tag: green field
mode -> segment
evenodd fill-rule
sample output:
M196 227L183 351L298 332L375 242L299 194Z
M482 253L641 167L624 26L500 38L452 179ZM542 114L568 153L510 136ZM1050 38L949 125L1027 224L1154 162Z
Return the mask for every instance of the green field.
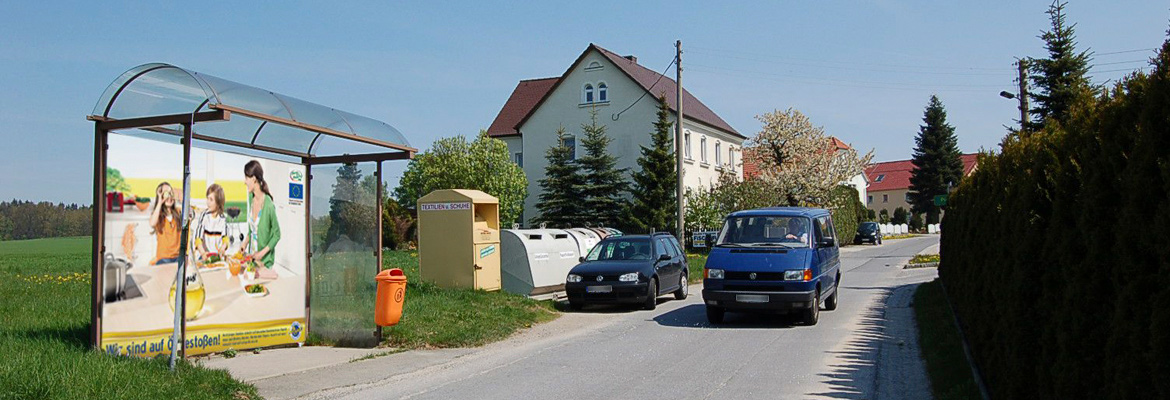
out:
M254 387L237 381L224 371L203 369L183 362L176 373L169 372L166 358L144 359L111 356L89 348L90 293L89 273L91 240L87 237L0 242L0 322L0 393L0 399L66 399L89 398L116 399L171 398L202 399L240 399L259 398Z
M90 238L83 237L0 242L0 327L0 399L61 399L84 398L122 399L157 398L213 399L240 399L259 398L254 387L237 381L225 372L182 363L177 374L169 372L166 358L144 359L111 356L91 349L89 341ZM478 346L505 338L520 329L554 319L559 315L552 302L532 300L508 293L461 289L442 289L418 279L418 253L389 251L384 253L384 268L403 268L409 280L404 315L399 325L384 329L384 345L405 348L433 348ZM332 309L331 322L339 326L359 324L369 326L365 332L372 332L372 309L355 301L339 305L315 302L315 310ZM344 278L343 274L332 274L326 280ZM373 279L356 285L373 287ZM317 338L316 343L331 343Z
M691 283L700 283L703 279L703 272L707 257L707 253L700 253L696 252L694 253L687 253L688 267L688 278Z

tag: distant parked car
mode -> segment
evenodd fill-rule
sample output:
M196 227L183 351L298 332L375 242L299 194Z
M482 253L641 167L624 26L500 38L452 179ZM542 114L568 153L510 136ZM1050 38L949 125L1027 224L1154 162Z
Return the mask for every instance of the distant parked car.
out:
M726 311L766 311L799 314L806 325L816 325L823 302L825 310L835 310L838 304L838 287L841 277L839 250L830 213L824 209L780 207L738 211L727 216L724 225L706 262L702 293L709 322L713 324L722 323Z
M865 242L873 243L875 245L880 245L882 242L882 235L879 224L876 222L864 222L859 225L853 241L856 244L861 244Z
M606 238L593 247L589 254L581 258L581 263L571 269L566 278L565 288L571 309L580 310L585 304L626 303L640 304L644 309L655 310L657 296L673 292L675 298L681 300L688 296L687 260L676 237L668 233L658 233L650 235L630 235Z

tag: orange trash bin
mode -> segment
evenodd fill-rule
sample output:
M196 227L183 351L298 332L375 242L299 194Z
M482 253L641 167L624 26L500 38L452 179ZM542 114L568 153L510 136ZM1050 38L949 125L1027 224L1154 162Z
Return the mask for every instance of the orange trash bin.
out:
M396 268L381 271L376 277L377 285L377 300L375 306L375 321L378 326L389 326L396 325L399 321L402 315L405 292L407 280L402 270Z

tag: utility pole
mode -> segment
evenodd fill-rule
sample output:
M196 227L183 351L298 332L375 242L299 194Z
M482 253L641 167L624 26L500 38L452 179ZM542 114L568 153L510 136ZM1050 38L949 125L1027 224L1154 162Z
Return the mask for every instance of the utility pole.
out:
M1019 74L1019 90L1018 94L1020 105L1020 109L1021 115L1020 119L1021 123L1021 132L1027 129L1030 122L1029 119L1029 109L1027 87L1027 71L1028 63L1027 59L1018 59L1017 63Z
M684 198L683 166L684 138L683 123L684 119L683 106L683 89L681 79L682 70L681 61L681 40L676 40L676 103L677 113L675 143L676 173L677 177L677 238L681 243L685 243Z

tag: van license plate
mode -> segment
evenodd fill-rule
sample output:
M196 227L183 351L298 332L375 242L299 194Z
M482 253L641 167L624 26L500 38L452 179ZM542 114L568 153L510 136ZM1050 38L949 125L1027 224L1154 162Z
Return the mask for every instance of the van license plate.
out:
M608 293L612 292L612 286L608 285L603 286L586 286L586 292L591 293Z
M743 303L765 303L769 302L769 296L765 295L751 295L741 294L736 296L736 301Z

